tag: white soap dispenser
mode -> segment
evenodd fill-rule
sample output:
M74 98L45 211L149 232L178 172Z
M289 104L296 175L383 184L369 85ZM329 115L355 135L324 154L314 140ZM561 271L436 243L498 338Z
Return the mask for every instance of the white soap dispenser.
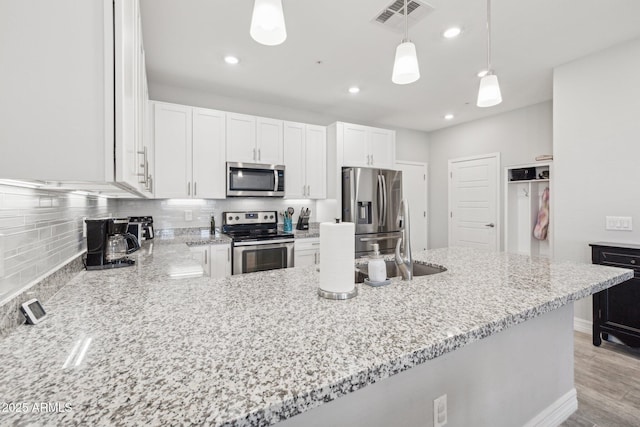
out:
M375 243L371 245L373 249L373 254L371 258L368 263L368 267L369 281L374 282L383 282L387 279L386 274L386 263L380 255L379 248L379 244Z

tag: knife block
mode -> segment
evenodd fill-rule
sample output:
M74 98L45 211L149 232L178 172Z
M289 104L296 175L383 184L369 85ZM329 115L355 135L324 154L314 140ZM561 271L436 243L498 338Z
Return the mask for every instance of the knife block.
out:
M305 217L301 215L298 218L298 220L296 228L298 230L308 230L309 228L309 217Z

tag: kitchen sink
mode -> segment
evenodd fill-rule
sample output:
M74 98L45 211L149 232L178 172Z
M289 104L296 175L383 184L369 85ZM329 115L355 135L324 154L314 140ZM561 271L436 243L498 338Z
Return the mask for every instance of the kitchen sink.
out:
M445 268L414 262L413 265L413 276L416 277L440 273L446 271L446 268ZM364 279L368 277L368 264L357 265L355 271L355 283L363 283ZM387 274L387 278L399 277L401 274L397 266L394 261L390 260L391 261L385 261Z

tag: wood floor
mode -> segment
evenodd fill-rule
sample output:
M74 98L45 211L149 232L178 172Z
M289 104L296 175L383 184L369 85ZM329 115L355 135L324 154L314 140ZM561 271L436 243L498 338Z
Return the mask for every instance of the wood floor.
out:
M575 332L574 336L575 372L575 382L578 398L578 409L561 427L640 427L640 350L632 349L621 345L605 342L599 347L592 346L591 335Z

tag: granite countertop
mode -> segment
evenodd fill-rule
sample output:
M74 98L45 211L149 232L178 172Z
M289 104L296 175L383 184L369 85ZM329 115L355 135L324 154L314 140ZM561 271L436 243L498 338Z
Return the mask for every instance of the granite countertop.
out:
M0 395L5 402L24 403L29 413L0 413L0 424L149 425L207 424L217 426L265 426L298 414L499 331L631 278L631 270L593 265L558 263L516 255L455 248L417 252L415 260L447 267L448 271L403 282L395 278L389 286L374 289L361 284L358 297L345 301L331 301L317 297L318 273L315 266L268 271L221 279L182 277L171 273L194 264L183 241L159 240L137 252L135 267L106 271L85 271L76 276L47 303L48 319L38 326L22 326L0 341L0 358L3 368ZM57 402L59 412L31 413L34 403Z

